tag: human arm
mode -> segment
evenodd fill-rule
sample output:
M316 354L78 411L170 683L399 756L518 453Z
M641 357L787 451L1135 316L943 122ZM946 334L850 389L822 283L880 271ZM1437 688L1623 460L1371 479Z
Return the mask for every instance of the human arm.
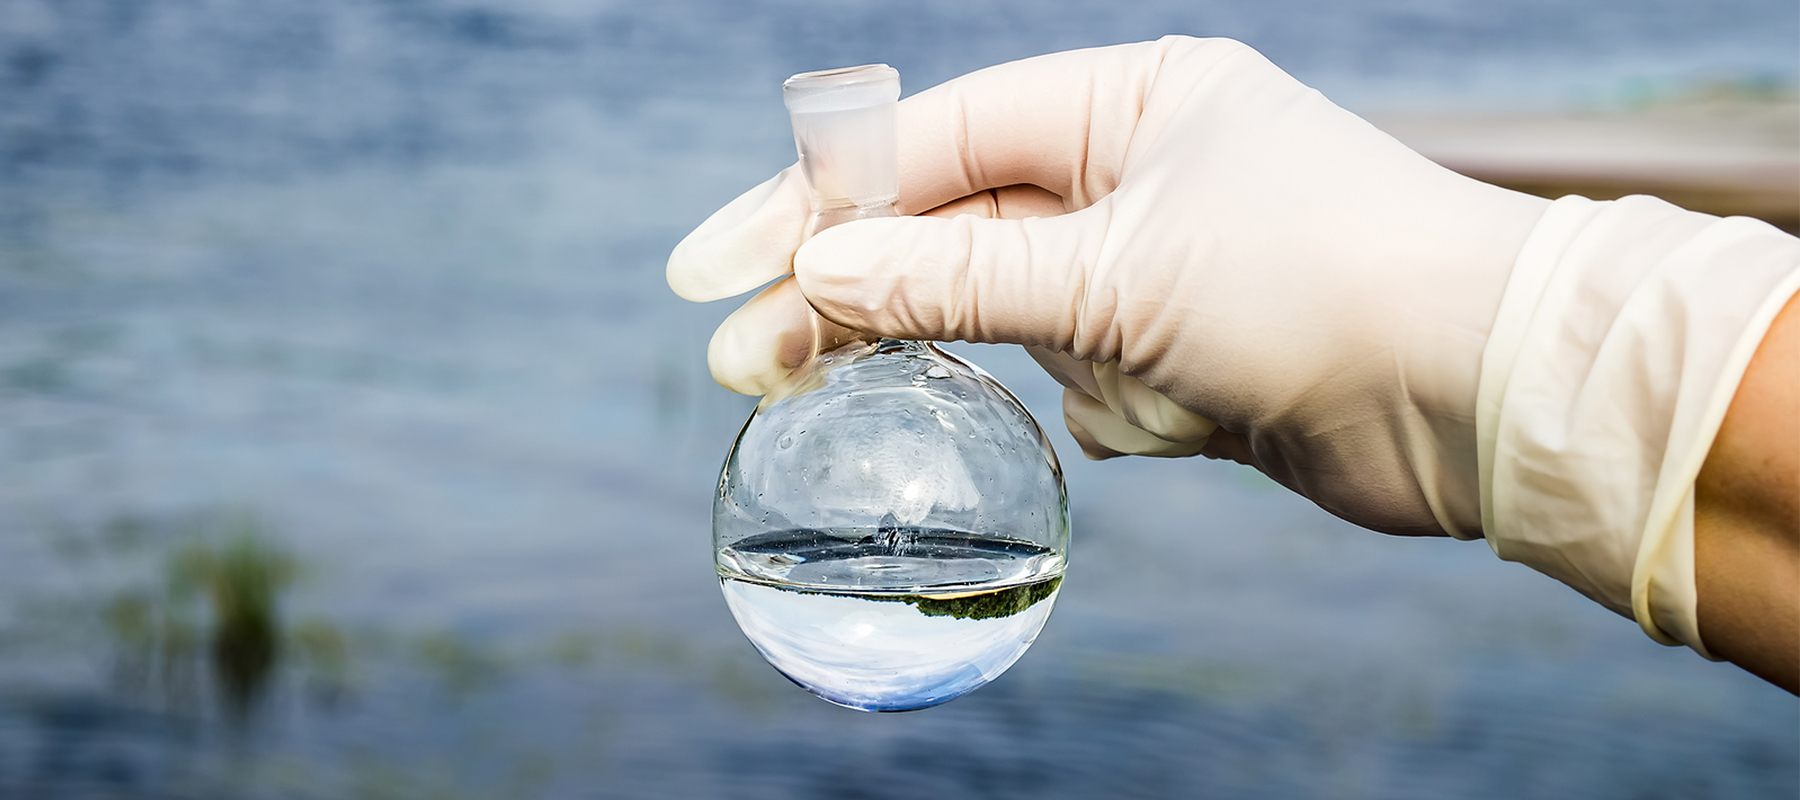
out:
M1800 297L1789 301L1762 341L1741 382L1697 479L1695 519L1695 575L1700 629L1711 652L1791 692L1800 693Z

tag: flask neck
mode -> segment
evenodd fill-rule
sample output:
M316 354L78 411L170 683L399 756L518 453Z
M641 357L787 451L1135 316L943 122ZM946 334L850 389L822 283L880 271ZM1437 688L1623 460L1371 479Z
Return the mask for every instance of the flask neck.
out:
M808 228L808 236L814 235L828 228L848 222L865 219L883 218L900 216L893 202L867 206L848 206L822 209L815 206Z
M807 229L808 238L828 228L852 221L899 216L895 205L891 202L865 206L848 206L820 209L816 204ZM834 325L820 326L821 319L816 314L812 317L815 350L855 345L880 347L908 343Z
M807 181L813 213L806 230L808 237L833 226L857 220L899 216L894 204L898 201L896 107L900 89L898 72L885 65L878 64L795 75L783 83L784 102L789 112L801 169ZM873 335L827 324L816 314L812 316L814 353L841 348L863 348L882 341ZM830 369L834 359L826 357L819 371L804 367L793 374L816 375ZM769 393L769 398L789 393L785 389Z

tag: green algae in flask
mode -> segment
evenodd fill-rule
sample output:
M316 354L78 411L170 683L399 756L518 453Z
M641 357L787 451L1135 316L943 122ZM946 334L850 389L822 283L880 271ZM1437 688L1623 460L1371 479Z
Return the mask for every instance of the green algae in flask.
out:
M1066 493L1058 460L1041 429L1018 400L983 370L928 343L884 339L851 343L816 356L761 401L726 458L715 500L713 534L716 565L727 604L747 637L779 672L830 703L867 711L902 711L933 707L992 681L1016 661L1039 635L1054 604L1066 566L1069 529ZM895 107L900 91L898 73L884 64L796 75L784 82L784 95L813 202L813 232L846 221L896 215Z

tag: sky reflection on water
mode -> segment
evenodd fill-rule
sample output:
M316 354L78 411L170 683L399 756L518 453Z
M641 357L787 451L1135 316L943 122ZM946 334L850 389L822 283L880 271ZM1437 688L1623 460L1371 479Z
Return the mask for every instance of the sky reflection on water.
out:
M715 471L751 402L717 389L703 371L706 336L735 303L681 304L661 282L666 250L708 212L793 159L775 87L792 71L881 59L897 65L913 90L988 63L1050 50L1183 32L1239 35L1351 107L1599 105L1695 80L1795 81L1800 13L1789 3L1509 3L1475 7L1299 2L1240 4L920 3L901 9L815 3L181 3L14 0L0 7L0 796L33 797L1252 797L1773 797L1800 790L1800 706L1737 670L1647 642L1634 626L1473 544L1388 539L1352 530L1243 469L1203 461L1083 463L1058 424L1057 391L1020 352L956 347L1001 378L1048 424L1068 468L1075 532L1069 580L1039 644L997 683L932 712L875 718L826 706L772 672L736 630L715 585L707 532Z

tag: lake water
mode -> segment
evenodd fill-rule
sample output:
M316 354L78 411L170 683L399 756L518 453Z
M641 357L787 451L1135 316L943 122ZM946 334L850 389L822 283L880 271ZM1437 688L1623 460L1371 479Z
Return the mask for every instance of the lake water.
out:
M30 798L796 797L1791 798L1800 787L1800 703L1737 670L1651 643L1631 624L1475 543L1392 539L1352 529L1243 468L1201 460L1085 462L1059 424L1058 391L1019 351L954 347L1003 379L1047 425L1068 469L1075 541L1056 611L1033 650L991 686L935 710L877 717L825 705L774 673L737 630L720 595L707 536L716 470L752 402L717 389L704 372L705 341L734 303L683 304L662 283L666 251L708 212L793 160L777 85L797 71L884 59L916 90L977 67L1035 53L1181 32L1238 36L1353 109L1607 107L1702 83L1793 84L1800 69L1800 10L1791 2L1149 2L700 3L6 0L0 3L0 796Z

